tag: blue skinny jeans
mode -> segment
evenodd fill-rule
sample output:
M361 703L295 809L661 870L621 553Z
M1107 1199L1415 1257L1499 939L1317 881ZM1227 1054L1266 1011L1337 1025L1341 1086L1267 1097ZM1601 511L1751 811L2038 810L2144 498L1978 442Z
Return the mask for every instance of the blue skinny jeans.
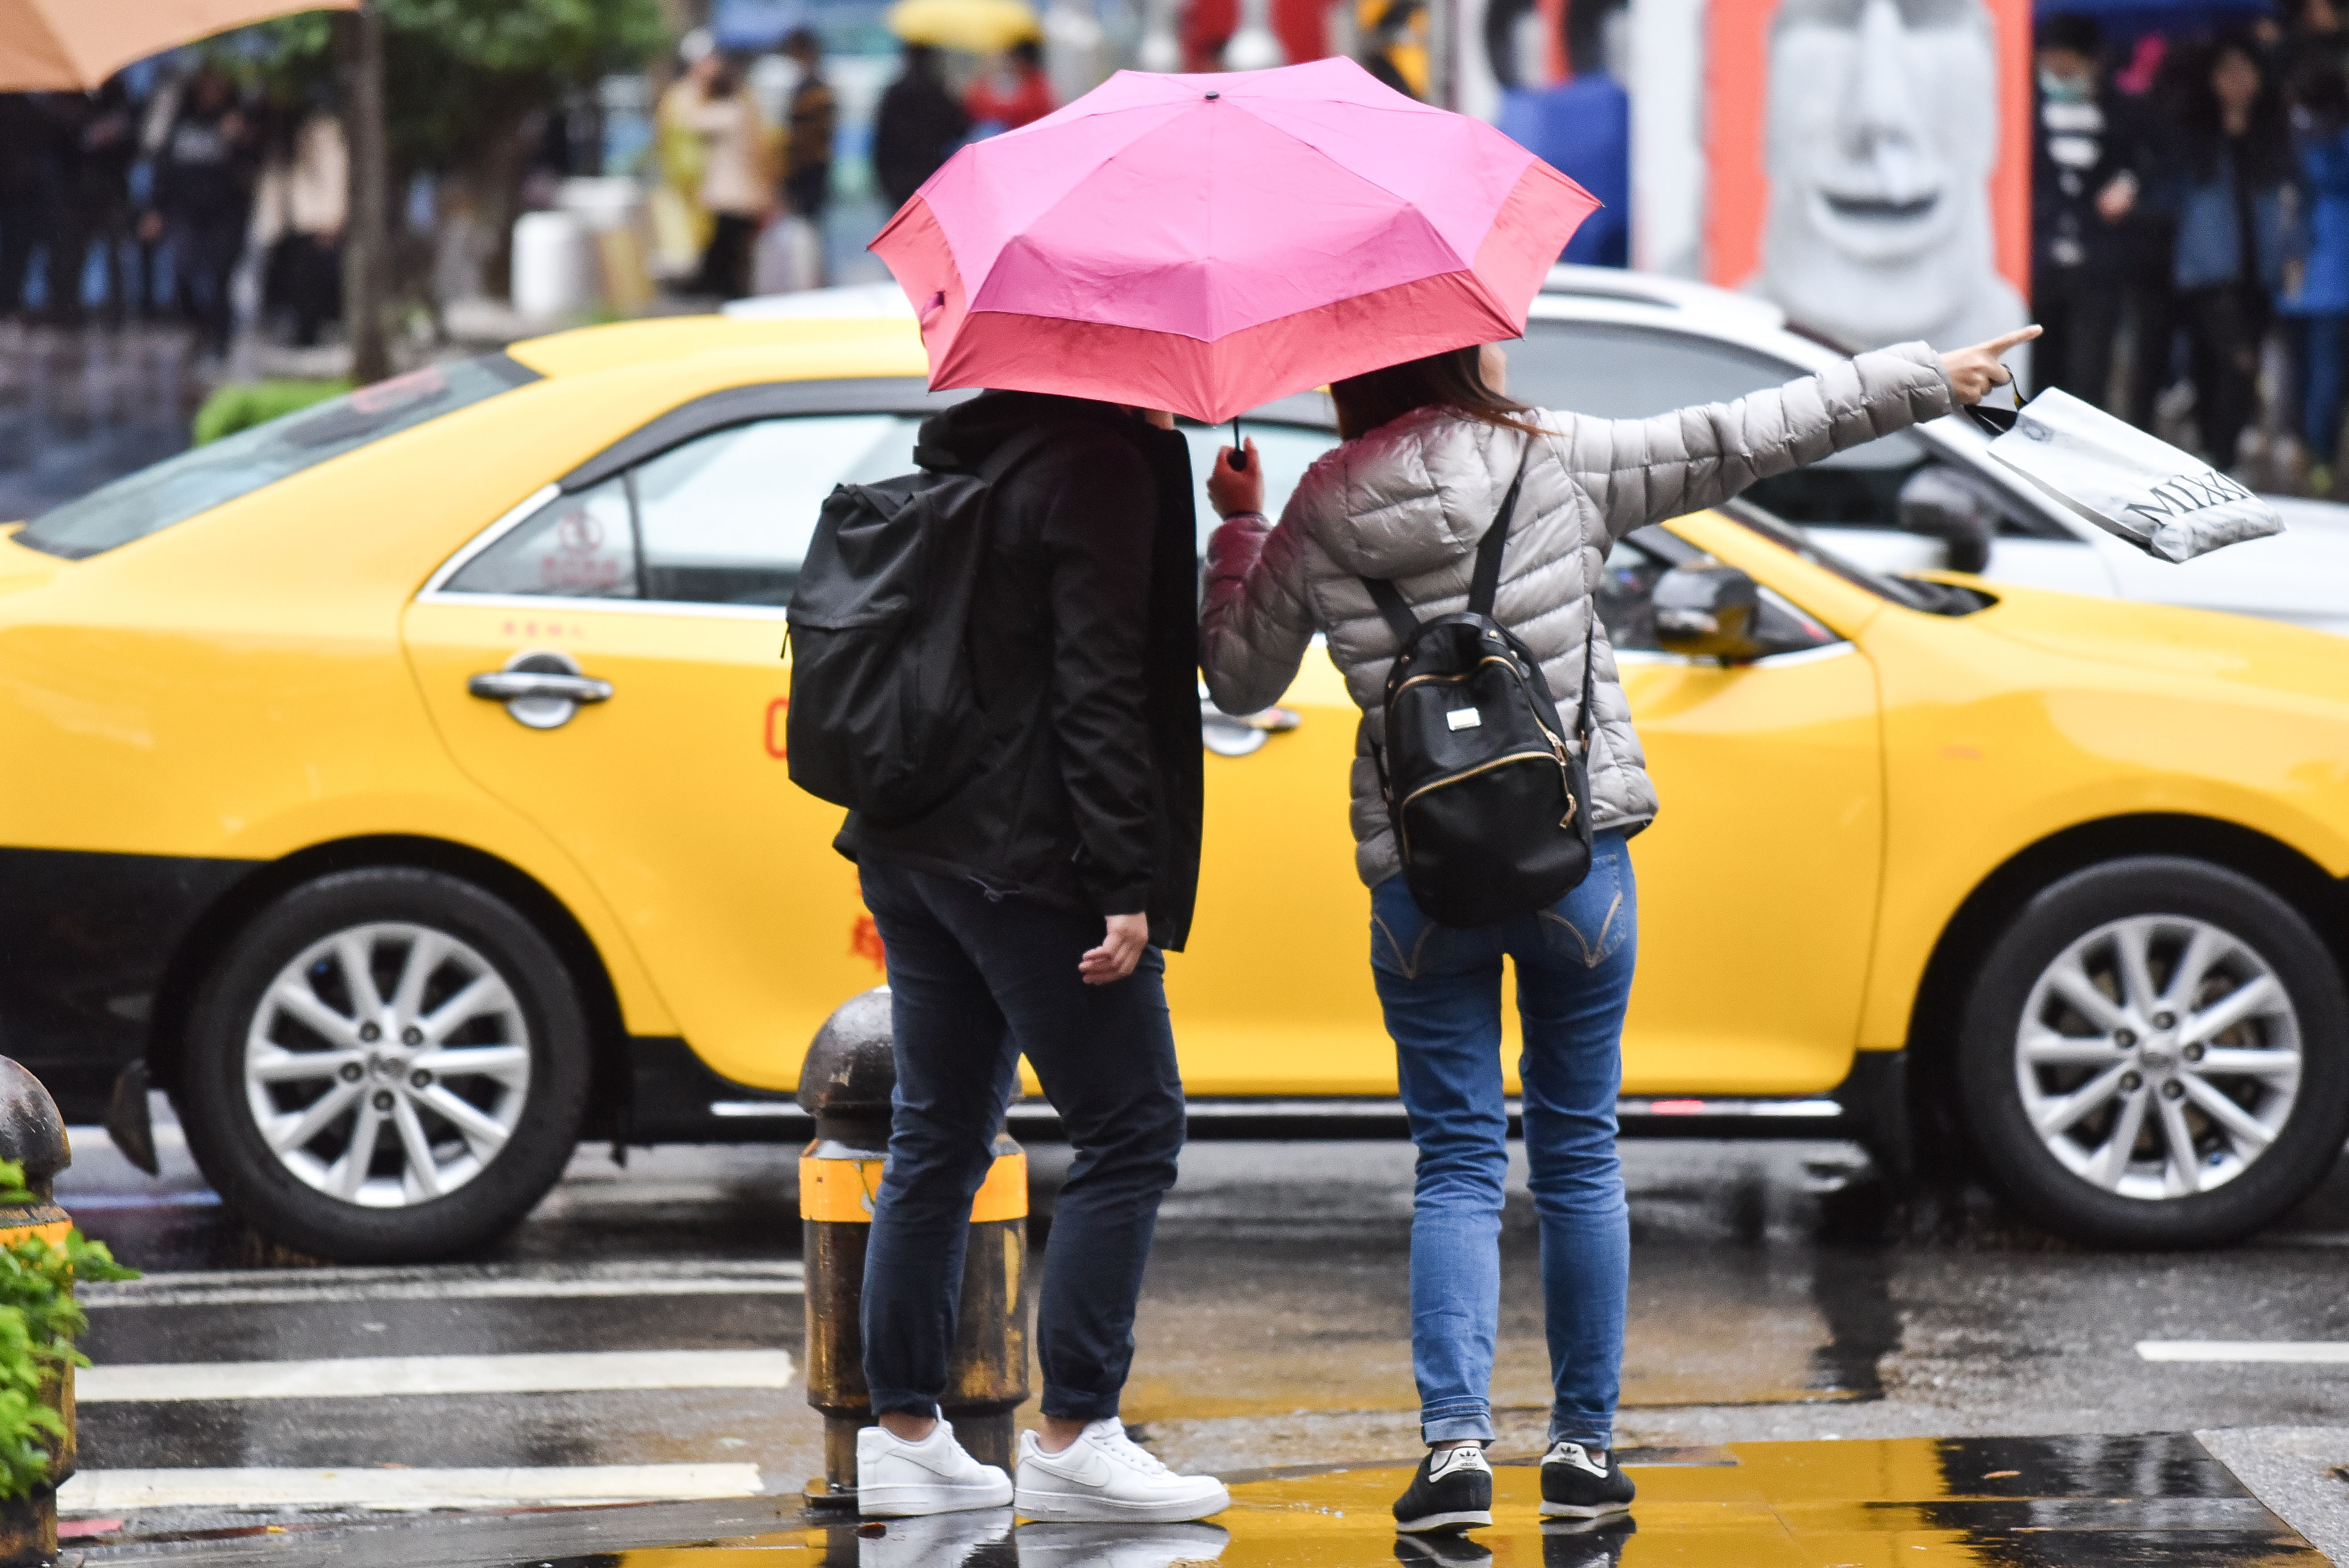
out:
M1507 1119L1500 1059L1502 958L1514 959L1525 1046L1520 1060L1525 1135L1539 1233L1547 1335L1555 1387L1548 1436L1611 1449L1628 1295L1629 1223L1615 1143L1621 1033L1636 960L1637 896L1625 834L1598 834L1589 877L1551 908L1492 926L1459 930L1427 920L1399 875L1372 890L1371 962L1388 1029L1396 1042L1401 1091L1418 1152L1411 1260L1413 1358L1425 1441L1494 1438L1489 1393L1499 1316L1501 1221L1507 1166Z

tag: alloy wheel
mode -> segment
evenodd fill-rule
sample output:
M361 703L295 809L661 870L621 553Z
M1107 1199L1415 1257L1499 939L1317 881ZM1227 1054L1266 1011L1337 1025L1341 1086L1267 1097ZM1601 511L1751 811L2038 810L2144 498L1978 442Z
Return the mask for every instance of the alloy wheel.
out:
M2272 965L2254 946L2213 923L2184 916L2149 915L2111 921L2074 940L2041 974L2030 991L2014 1041L2014 1068L2025 1115L2047 1150L2077 1177L2123 1197L2155 1201L2183 1198L2223 1186L2257 1161L2282 1132L2299 1095L2302 1065L2302 1028L2291 997Z
M408 922L381 922L349 927L312 943L282 968L264 991L247 1028L243 1076L248 1107L264 1140L285 1169L313 1189L347 1202L372 1208L398 1208L443 1198L480 1174L509 1141L528 1101L532 1045L522 1008L509 982L474 947L443 931Z

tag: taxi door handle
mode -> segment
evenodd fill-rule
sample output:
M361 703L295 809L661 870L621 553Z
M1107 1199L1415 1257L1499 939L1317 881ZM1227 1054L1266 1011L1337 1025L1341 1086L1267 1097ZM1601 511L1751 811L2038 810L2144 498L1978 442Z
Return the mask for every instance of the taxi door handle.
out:
M471 675L466 686L471 696L503 703L510 716L527 728L544 730L561 727L575 715L582 704L606 702L614 694L612 683L583 675L575 660L561 651L528 650L511 657L502 670Z
M609 682L583 676L524 671L504 671L472 675L468 683L468 691L474 696L502 702L537 698L547 698L574 703L592 703L608 700L616 690Z

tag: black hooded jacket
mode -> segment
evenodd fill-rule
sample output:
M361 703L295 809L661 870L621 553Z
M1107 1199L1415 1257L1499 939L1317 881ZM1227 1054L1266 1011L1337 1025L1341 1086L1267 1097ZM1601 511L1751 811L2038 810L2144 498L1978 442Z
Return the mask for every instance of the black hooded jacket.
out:
M979 764L943 805L912 823L875 824L852 813L835 843L851 861L874 856L1101 915L1147 913L1154 944L1179 951L1189 930L1198 872L1204 779L1196 673L1195 522L1186 441L1103 403L1029 393L991 391L927 420L916 454L925 467L975 468L1011 437L1045 419L1065 430L996 480L990 541L973 607L968 656L987 734Z

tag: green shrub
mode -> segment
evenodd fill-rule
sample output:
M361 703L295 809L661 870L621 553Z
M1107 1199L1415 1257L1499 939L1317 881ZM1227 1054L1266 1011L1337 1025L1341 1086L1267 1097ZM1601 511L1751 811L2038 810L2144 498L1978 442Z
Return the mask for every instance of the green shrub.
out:
M195 416L192 428L192 444L201 447L225 437L342 395L353 389L348 380L277 380L230 383L220 387L208 397Z
M138 1274L117 1264L105 1245L89 1240L75 1226L61 1248L35 1234L0 1248L0 1501L20 1499L49 1481L50 1444L64 1436L60 1416L42 1402L44 1386L61 1377L66 1367L91 1365L73 1344L88 1327L86 1316L70 1294L74 1281L128 1280ZM21 1164L0 1160L0 1207L30 1206L44 1201L25 1187Z

